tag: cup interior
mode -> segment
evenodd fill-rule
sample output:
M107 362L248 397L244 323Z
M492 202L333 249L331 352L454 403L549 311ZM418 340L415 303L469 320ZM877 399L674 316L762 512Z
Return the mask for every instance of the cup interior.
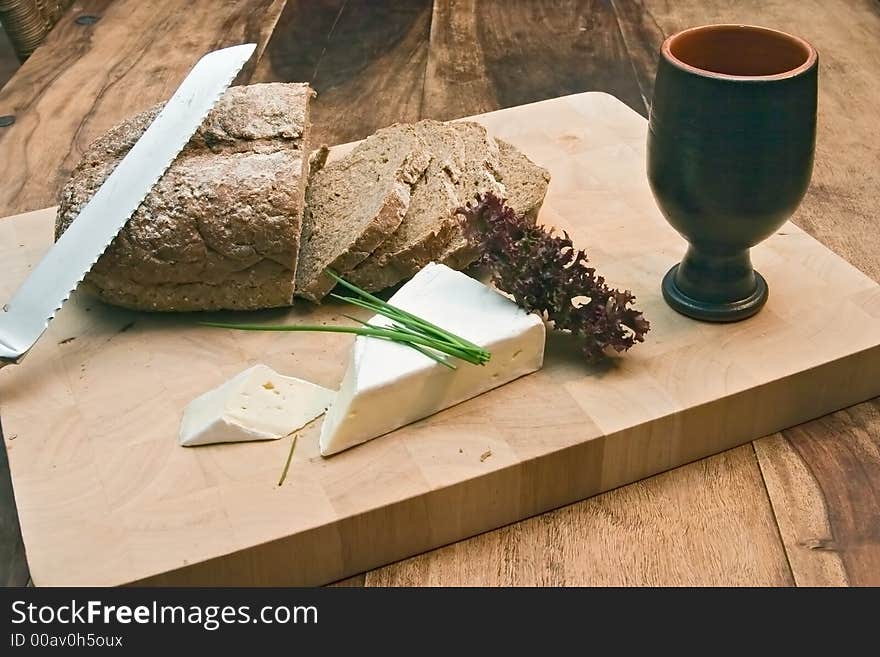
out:
M797 37L771 29L752 26L732 25L712 25L686 30L670 38L664 50L669 57L685 67L710 74L739 77L768 77L794 74L810 66L815 59L815 51L807 42Z

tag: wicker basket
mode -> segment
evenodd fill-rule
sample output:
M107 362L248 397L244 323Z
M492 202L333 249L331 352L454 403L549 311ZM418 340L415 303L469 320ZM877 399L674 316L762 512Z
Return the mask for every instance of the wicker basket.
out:
M0 20L20 60L24 61L37 47L43 40L66 8L71 4L73 0L0 0Z

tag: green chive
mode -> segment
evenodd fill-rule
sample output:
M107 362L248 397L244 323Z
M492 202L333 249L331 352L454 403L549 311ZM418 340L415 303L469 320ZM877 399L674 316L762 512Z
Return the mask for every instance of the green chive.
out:
M372 311L382 315L392 320L393 322L406 322L407 320L391 312L386 312L382 307L357 299L333 294L332 297ZM437 337L432 335L431 337L451 346L468 350L475 350L473 348L460 342L450 340L444 337ZM394 323L393 326L400 329L405 330L413 334L423 335L427 332L420 332L409 327L398 323Z
M443 357L431 350L416 344L409 343L408 346L452 370L457 369L455 365L450 363ZM350 315L344 314L342 316L347 318L364 326L370 326L368 323ZM405 327L400 327L395 324L395 328L403 329Z
M291 445L286 462L278 484L279 487L282 486L286 478L292 459L294 451L297 441L298 434L294 432L292 440Z
M339 284L374 304L371 308L391 318L389 314L395 314L400 318L420 327L425 331L467 347L471 349L486 353L480 346L448 332L441 328L387 302L369 293L344 279L333 271L328 269L324 272ZM334 295L332 296L351 302L351 298Z
M334 298L384 316L392 321L390 326L377 326L348 315L342 315L361 325L357 327L344 326L235 324L218 322L202 322L206 326L239 330L262 331L321 332L346 333L393 341L410 347L450 369L456 369L455 365L447 361L444 355L455 357L475 365L482 365L489 361L491 354L480 346L453 334L408 312L394 306L350 283L328 269L328 275L344 287L356 293L361 298L330 294Z

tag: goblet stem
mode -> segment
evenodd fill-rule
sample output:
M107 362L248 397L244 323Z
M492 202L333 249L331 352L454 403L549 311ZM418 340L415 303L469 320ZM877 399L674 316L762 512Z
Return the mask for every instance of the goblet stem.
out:
M748 249L731 252L710 252L691 245L681 262L675 277L675 284L681 292L693 298L708 302L727 303L747 298L754 292L756 285L755 276Z
M668 272L663 282L663 293L666 300L675 310L693 318L716 322L742 320L757 313L768 299L768 289L765 281L753 268L748 249L733 251L718 251L691 245L682 261Z

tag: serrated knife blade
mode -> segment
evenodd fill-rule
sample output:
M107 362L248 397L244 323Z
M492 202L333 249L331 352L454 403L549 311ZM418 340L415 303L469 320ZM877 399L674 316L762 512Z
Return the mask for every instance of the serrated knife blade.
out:
M199 60L148 128L70 225L0 311L0 366L19 362L41 336L54 316L181 151L255 50L255 44L243 44L208 53Z

